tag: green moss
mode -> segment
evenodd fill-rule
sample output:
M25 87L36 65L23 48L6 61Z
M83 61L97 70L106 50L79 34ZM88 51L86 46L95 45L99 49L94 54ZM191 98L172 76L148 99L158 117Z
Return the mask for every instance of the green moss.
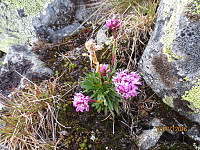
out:
M163 49L164 54L168 57L168 61L171 62L172 62L174 58L182 59L183 57L180 56L174 53L171 47L172 44L176 37L176 31L175 27L179 24L178 23L179 18L176 18L182 14L183 12L184 8L189 2L193 0L188 0L184 1L180 0L171 0L169 1L165 1L165 6L163 12L164 10L165 17L166 17L170 16L170 20L165 22L164 29L164 35L161 40L162 43L164 44ZM174 8L173 12L169 10L172 8Z
M163 97L163 102L170 106L170 107L174 108L173 101L173 96L168 97L168 96L165 95L164 99Z
M198 80L196 85L194 86L193 87L190 91L185 91L185 93L182 97L183 100L187 100L187 101L192 103L193 104L189 105L191 109L193 109L196 113L200 111L196 109L200 109L200 80Z

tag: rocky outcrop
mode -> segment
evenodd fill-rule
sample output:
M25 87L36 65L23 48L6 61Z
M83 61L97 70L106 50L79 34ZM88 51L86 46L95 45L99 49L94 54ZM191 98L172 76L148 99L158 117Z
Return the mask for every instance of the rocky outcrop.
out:
M19 89L23 88L25 83L26 79L28 79L35 82L44 80L49 78L53 73L53 71L46 67L44 63L38 59L37 55L36 55L30 50L25 46L17 45L11 47L10 48L5 58L1 67L0 74L0 93L4 95L4 96L8 96L12 91L14 87Z
M45 67L45 64L39 60L37 56L32 52L28 46L21 46L28 42L33 43L39 38L49 43L54 42L61 40L66 34L70 35L81 25L80 23L89 17L94 10L95 9L89 9L88 10L89 6L85 6L95 1L87 0L82 0L78 1L72 0L46 0L45 2L41 0L25 1L16 1L13 0L9 1L0 1L0 7L2 8L0 14L0 50L5 52L8 54L1 61L2 64L0 72L0 91L3 95L8 96L12 88L19 88L23 86L23 76L33 81L41 80L46 79L52 75L53 73L49 68Z
M24 44L29 41L31 43L37 40L36 36L32 22L33 17L39 16L40 12L45 14L45 9L48 5L49 4L53 2L55 0L44 0L46 1L40 0L32 0L22 1L12 0L8 1L2 0L4 1L0 1L0 9L1 7L0 16L0 51L8 52L10 44L11 45L20 44Z
M199 44L200 36L200 12L199 10L200 2L195 0L190 0L186 1L182 0L171 0L169 1L161 1L158 12L158 16L156 25L155 30L147 46L139 63L139 72L141 72L143 76L146 81L158 95L162 98L165 103L172 107L177 111L191 119L193 121L200 123L200 64L200 42Z
M62 38L63 36L72 34L78 27L83 29L83 25L81 28L81 22L82 22L88 18L89 18L92 13L95 9L93 9L85 5L90 4L91 0L81 0L77 1L71 0L64 0L66 1L60 0L56 0L56 1L49 5L48 6L46 10L47 13L45 15L41 14L40 17L35 17L33 20L33 25L35 29L37 34L40 38L44 39L48 42L56 42L63 39Z
M69 35L77 29L85 19L87 19L95 9L91 9L90 5L87 5L97 0L78 0L80 1L72 0L29 0L23 1L12 0L8 1L0 1L0 6L1 10L0 15L0 51L8 52L9 46L18 44L22 45L29 42L31 44L38 40L38 36L48 42L55 42L61 40L63 36L67 34Z

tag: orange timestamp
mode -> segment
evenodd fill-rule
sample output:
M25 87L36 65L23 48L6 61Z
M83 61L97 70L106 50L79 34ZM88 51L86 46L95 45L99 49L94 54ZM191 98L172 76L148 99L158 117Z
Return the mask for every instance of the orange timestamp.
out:
M158 126L157 129L158 132L164 132L162 131L172 132L170 131L177 132L186 132L188 130L187 127L171 126Z

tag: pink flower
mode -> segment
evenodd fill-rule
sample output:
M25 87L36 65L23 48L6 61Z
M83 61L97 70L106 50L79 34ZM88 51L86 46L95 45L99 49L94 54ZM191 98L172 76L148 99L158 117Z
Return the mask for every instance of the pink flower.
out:
M111 70L109 69L108 68L108 64L100 64L100 72L101 72L103 76L107 76L105 75Z
M132 96L137 96L137 92L135 91L139 88L135 85L142 85L140 81L139 83L139 77L136 72L131 72L130 74L124 73L128 70L124 70L124 71L118 73L117 71L115 78L114 76L113 81L115 85L116 89L115 89L117 93L122 95L122 97L125 97L127 99L131 97Z
M120 25L121 19L118 20L114 18L117 16L113 15L111 19L106 21L106 26L110 28L114 33L118 27L119 29Z
M89 96L86 96L81 93L75 93L73 100L73 106L78 108L76 108L77 113L79 111L83 112L84 108L86 111L89 111L89 107L88 102L91 100Z

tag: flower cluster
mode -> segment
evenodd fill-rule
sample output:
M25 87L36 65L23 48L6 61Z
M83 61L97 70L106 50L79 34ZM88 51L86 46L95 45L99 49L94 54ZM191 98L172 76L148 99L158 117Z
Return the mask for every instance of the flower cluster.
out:
M117 16L113 15L111 19L106 21L106 26L110 28L114 33L118 27L119 29L120 25L121 19L118 20L114 18Z
M75 93L73 100L73 106L78 108L76 108L77 113L79 111L83 112L84 108L86 111L89 111L89 107L88 102L90 101L90 97L88 96L86 96L81 93Z
M117 71L115 78L114 76L113 81L115 85L115 89L117 93L122 95L122 97L125 97L127 99L131 97L132 96L137 96L137 92L135 91L139 88L135 85L141 85L141 82L139 82L139 77L136 72L132 72L129 74L126 73L127 70L125 70L123 71L118 73Z
M116 18L115 20L115 15L113 15L112 18L106 21L106 26L108 27L113 31L114 35L114 39L116 39L116 29L120 27L120 25L121 19L117 20Z
M105 75L111 70L109 69L108 68L108 64L100 64L100 72L101 72L103 76L107 76Z

